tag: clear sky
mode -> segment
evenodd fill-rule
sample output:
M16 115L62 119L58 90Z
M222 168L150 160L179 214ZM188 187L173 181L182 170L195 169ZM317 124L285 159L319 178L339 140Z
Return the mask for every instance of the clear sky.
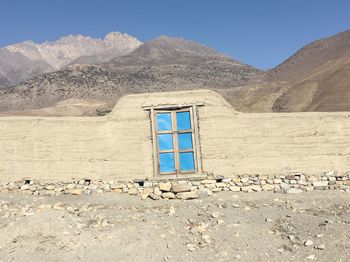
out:
M46 40L53 41L64 35L73 34L81 34L100 38L110 31L118 31L127 33L136 37L142 41L147 41L160 35L178 36L199 42L242 61L262 69L274 67L307 43L345 30L350 29L350 0L244 0L239 1L229 0L127 0L122 1L112 0L0 0L0 47L29 39L35 42L41 42Z

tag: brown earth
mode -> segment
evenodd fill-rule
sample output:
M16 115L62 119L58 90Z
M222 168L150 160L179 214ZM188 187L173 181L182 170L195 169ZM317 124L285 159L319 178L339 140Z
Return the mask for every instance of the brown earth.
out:
M16 194L0 194L0 261L171 261L317 261L348 261L350 254L350 211L349 194L336 191L315 191L291 195L265 192L255 193L218 193L209 198L186 201L147 200L143 201L137 197L108 193L86 196L76 196L64 195L53 197L28 196Z

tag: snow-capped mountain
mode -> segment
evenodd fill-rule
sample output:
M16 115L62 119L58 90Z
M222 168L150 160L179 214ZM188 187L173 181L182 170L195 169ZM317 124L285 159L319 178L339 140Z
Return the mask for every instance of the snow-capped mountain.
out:
M5 73L0 73L3 83L7 83L14 84L20 81L27 79L36 75L61 69L69 65L78 63L93 64L97 64L102 63L119 56L125 55L138 48L142 43L137 39L127 34L123 34L118 32L110 32L102 39L95 39L87 36L79 35L71 35L63 37L54 42L45 42L38 44L31 41L27 41L10 45L0 49L0 53L6 53L6 59L0 59L0 72L7 72ZM21 62L25 60L25 65ZM34 72L31 68L35 69Z

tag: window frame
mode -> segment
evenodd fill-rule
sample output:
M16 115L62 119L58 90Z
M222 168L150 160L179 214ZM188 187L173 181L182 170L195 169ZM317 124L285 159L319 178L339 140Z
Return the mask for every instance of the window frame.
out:
M159 178L166 178L193 177L202 175L202 167L200 150L197 105L203 105L201 102L200 104L180 105L158 106L144 107L144 109L150 111L153 149L153 163L154 177ZM160 166L159 153L174 153L174 160L175 172L164 172L160 173ZM194 162L194 170L180 171L180 162L179 157L181 152L193 152ZM158 113L170 113L171 115L172 126L171 130L162 131L158 131L157 122L156 117ZM190 114L191 129L183 130L177 130L176 112L189 112ZM173 150L159 150L158 138L158 134L173 134ZM180 150L178 146L178 134L185 133L191 133L192 135L192 149L186 149Z

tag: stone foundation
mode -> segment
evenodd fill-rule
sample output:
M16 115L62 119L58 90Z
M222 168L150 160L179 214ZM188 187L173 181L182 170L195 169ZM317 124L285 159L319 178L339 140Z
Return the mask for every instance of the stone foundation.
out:
M243 192L252 192L269 191L285 193L299 193L304 191L321 190L341 190L346 192L350 192L350 171L346 174L338 174L335 172L328 172L318 176L308 176L302 173L296 173L285 176L264 176L260 175L250 176L240 175L229 178L217 177L209 175L204 178L194 178L171 180L160 180L156 181L142 180L120 181L111 181L84 179L65 182L36 181L26 178L19 181L0 182L0 192L7 193L21 193L31 195L52 195L50 196L65 194L77 195L109 192L122 193L132 195L139 195L143 199L151 198L155 200L160 199L191 199L209 196L214 193L222 191Z

